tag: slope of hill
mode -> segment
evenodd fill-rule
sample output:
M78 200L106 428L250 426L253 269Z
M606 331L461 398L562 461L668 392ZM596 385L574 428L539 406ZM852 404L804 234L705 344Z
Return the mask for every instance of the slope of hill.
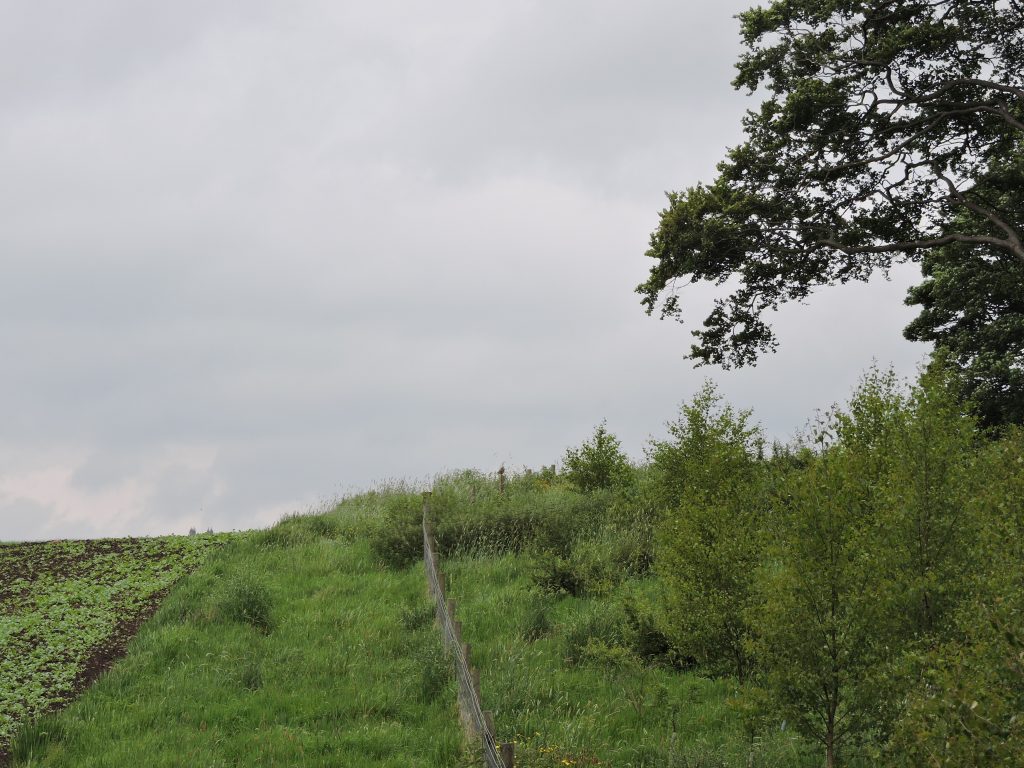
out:
M203 536L0 544L0 710L0 762L19 723L65 705L123 654L126 641L153 612L170 585L203 561L210 550L225 541L225 536Z
M287 519L268 531L234 536L176 585L157 612L128 645L128 654L71 706L22 726L11 747L12 766L136 766L143 755L147 766L236 766L307 765L452 766L462 762L463 748L449 668L431 624L434 615L425 597L422 574L413 569L399 574L376 566L365 539L357 540L336 515Z

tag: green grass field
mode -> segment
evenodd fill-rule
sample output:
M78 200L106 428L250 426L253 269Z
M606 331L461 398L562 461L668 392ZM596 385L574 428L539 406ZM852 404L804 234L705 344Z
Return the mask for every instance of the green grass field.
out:
M226 540L224 536L203 536L0 544L0 708L0 756L4 755L16 726L69 701L108 666L111 660L123 653L125 641L152 612L162 595L174 582L201 562L210 550Z
M269 530L223 536L198 568L179 579L156 613L127 646L127 655L65 710L34 719L26 715L10 749L9 765L89 768L135 766L143 755L147 766L466 766L479 764L476 744L467 744L459 723L454 677L436 628L419 559L421 495L396 487L358 496L323 514L287 518ZM632 542L616 534L609 540L604 502L555 489L527 478L501 495L478 477L442 477L434 493L442 566L480 676L484 707L494 711L498 740L515 742L519 768L598 765L641 768L808 768L820 764L819 756L780 722L751 735L735 703L736 683L729 677L707 678L652 650L629 606L653 605L657 583L650 572L615 571ZM32 586L64 633L55 642L76 646L75 622L62 620L70 596L42 575ZM574 568L589 581L580 592L552 587L562 568L551 547L575 553ZM0 706L11 709L9 677Z
M422 568L395 572L376 566L365 540L349 541L337 516L289 519L270 531L235 537L177 586L129 646L128 655L69 708L24 726L12 746L12 765L67 767L166 766L458 766L466 762L452 677L432 621L434 613L426 600Z
M494 710L499 738L516 741L516 766L608 765L622 768L716 766L795 768L820 764L801 742L783 731L768 739L747 737L739 714L728 704L735 685L727 679L712 680L662 664L645 664L621 647L624 618L617 609L631 592L643 593L650 585L641 580L624 582L614 593L596 597L551 596L538 590L531 576L533 565L530 555L507 555L500 557L460 557L442 565L448 576L448 595L457 599L465 640L472 644L474 663L480 667L482 695L487 706Z

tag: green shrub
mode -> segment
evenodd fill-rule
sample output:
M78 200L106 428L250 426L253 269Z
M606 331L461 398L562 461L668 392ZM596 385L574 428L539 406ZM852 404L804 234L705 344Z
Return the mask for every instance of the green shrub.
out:
M686 657L693 657L712 674L733 674L742 681L751 672L752 662L749 651L752 635L746 615L751 602L753 577L761 562L766 522L761 454L763 443L760 429L749 425L750 412L737 412L723 403L712 385L707 384L690 405L684 405L680 419L668 425L673 441L653 444L652 455L655 475L663 498L672 504L659 522L657 568L664 586L664 617L661 623L675 647Z
M690 404L684 404L677 419L666 424L671 439L652 442L648 450L653 495L659 508L673 511L682 501L699 502L718 499L733 492L737 480L748 477L756 470L763 455L764 439L759 427L750 425L752 414L750 410L736 411L722 399L713 383L707 381Z
M623 564L615 556L620 553L615 542L607 539L598 540L585 539L578 541L568 557L563 557L553 552L542 552L534 557L533 580L542 591L551 594L565 594L577 597L588 595L599 596L607 593L620 581L624 574Z
M586 647L598 644L608 647L626 647L625 619L616 605L604 603L596 605L580 613L568 627L565 634L564 656L566 664L573 666L583 663L587 657Z
M647 662L663 662L679 666L682 658L659 625L655 609L645 601L631 597L624 601L623 606L630 643L635 654L641 659Z
M606 422L602 422L595 429L593 437L578 448L568 448L563 459L564 475L571 483L584 492L623 486L630 484L632 471L628 460L621 450L618 438L607 430Z
M604 667L618 669L638 669L638 660L629 648L619 645L611 644L603 639L591 637L587 641L579 653L578 664Z
M430 501L432 522L439 552L444 557L459 555L490 555L522 551L529 548L552 551L567 557L577 539L592 536L605 522L612 495L607 490L584 494L565 486L545 484L523 474L510 477L504 495L499 493L472 472L437 479ZM419 525L420 517L410 515L402 520L404 526ZM392 537L413 536L409 533L390 531Z

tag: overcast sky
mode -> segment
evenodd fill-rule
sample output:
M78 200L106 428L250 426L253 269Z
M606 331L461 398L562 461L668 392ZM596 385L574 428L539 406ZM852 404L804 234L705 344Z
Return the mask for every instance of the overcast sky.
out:
M645 316L634 288L648 273L647 242L668 191L711 179L726 147L739 143L742 111L757 105L729 85L739 49L736 14L752 1L440 0L433 2L150 0L0 1L0 539L154 534L263 526L288 512L392 478L422 480L449 468L550 465L604 419L634 457L710 376L735 406L752 408L769 435L786 440L818 409L845 398L873 358L910 376L928 349L903 341L900 330L915 313L901 304L916 269L894 271L892 281L828 289L777 314L781 351L750 370L693 369L688 328ZM688 320L700 323L712 291L692 292Z

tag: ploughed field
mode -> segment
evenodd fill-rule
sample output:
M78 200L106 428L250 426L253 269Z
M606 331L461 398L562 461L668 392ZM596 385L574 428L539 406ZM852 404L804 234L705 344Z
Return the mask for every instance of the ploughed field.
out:
M125 652L126 643L153 611L174 582L200 564L210 550L224 541L224 535L200 535L196 536L0 544L0 763L4 762L12 737L19 724L66 705Z

